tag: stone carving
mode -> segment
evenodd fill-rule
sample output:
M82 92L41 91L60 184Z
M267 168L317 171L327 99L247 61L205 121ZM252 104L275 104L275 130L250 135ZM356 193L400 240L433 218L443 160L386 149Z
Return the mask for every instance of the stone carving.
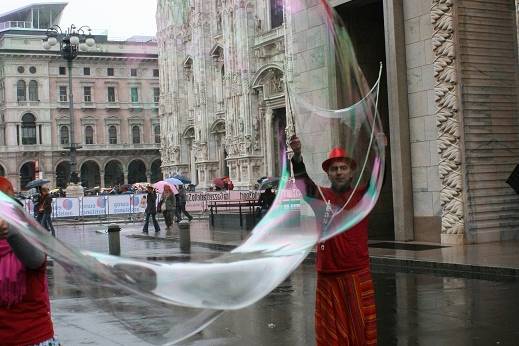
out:
M208 150L207 143L195 142L193 144L193 148L195 155L195 161L198 162L203 162L208 160Z
M273 94L282 93L284 90L284 86L283 77L282 73L276 70L275 70L272 75L271 79L269 81L269 90L271 94Z
M172 159L173 164L180 164L180 147L178 146L174 146L172 149Z
M432 42L434 57L433 70L435 85L435 95L437 126L439 135L438 142L438 147L440 159L439 166L439 173L442 186L440 196L442 211L442 234L464 234L463 187L461 165L460 131L461 131L458 115L456 69L454 44L453 11L453 0L433 0L431 11L433 30Z

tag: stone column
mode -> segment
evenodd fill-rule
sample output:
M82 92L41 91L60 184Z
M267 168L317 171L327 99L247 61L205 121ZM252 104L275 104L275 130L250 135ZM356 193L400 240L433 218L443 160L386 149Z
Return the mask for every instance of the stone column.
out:
M414 240L414 220L410 138L407 79L406 50L404 37L405 33L404 26L403 0L384 0L384 12L386 51L386 64L385 69L387 74L389 123L391 159L393 204L395 239L401 241Z
M123 179L123 184L127 184L128 180L128 171L123 171L124 178Z
M147 183L150 183L151 185L151 172L147 171L146 174L147 179Z
M100 170L100 188L105 188L105 172L104 170Z
M265 111L265 125L266 123L265 130L266 140L265 147L266 155L267 176L271 176L273 172L272 144L273 140L272 131L272 117L273 113L272 108L267 108Z
M432 0L431 16L433 27L433 34L432 41L434 58L433 69L437 126L438 130L439 170L441 185L440 197L442 212L442 220L441 239L442 243L462 243L464 236L464 206L462 166L462 155L460 138L461 128L459 119L458 108L457 70L456 63L453 0Z

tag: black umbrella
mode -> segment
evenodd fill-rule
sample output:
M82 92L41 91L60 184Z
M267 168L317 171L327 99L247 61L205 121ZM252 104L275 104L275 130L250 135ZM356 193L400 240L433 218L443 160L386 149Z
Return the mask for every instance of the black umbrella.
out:
M277 189L280 182L280 178L278 177L269 177L265 179L264 178L260 185L259 189L261 190L269 188L272 189Z
M44 179L36 179L32 181L31 180L28 184L27 182L26 188L30 189L33 188L39 187L49 183L51 181Z

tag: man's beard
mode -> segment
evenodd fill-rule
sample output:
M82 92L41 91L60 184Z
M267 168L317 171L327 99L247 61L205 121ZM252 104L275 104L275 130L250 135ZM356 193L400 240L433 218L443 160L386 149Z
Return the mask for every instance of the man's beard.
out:
M339 183L332 183L332 189L337 192L344 192L350 189L352 179L349 179L349 180L343 183L337 184Z

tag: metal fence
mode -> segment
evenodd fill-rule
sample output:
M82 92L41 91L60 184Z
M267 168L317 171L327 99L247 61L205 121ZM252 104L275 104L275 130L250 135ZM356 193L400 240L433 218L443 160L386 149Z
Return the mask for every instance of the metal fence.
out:
M120 195L109 195L89 196L73 198L53 198L52 209L52 218L82 217L97 216L101 217L114 215L133 214L144 213L146 205L142 203L142 198L147 194L124 194ZM208 192L198 192L186 193L186 210L192 212L204 212L208 210L208 203L216 201L249 201L258 200L260 195L261 191L252 190L254 191L230 191ZM24 204L25 208L28 213L33 213L34 209L34 205L32 199L25 199ZM294 198L299 198L299 191L293 191ZM159 194L157 202L161 199Z

